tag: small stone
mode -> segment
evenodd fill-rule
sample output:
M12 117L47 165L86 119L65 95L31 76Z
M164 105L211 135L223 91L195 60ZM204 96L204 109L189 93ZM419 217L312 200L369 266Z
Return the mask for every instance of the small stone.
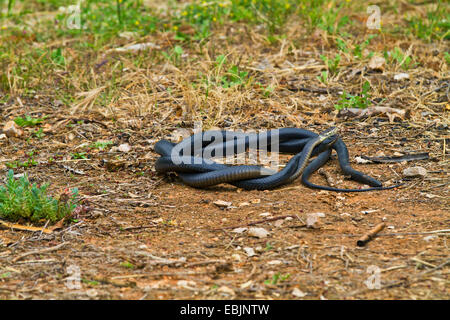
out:
M408 177L424 177L427 175L427 171L425 168L418 166L414 167L410 167L404 170L403 171L403 176Z
M245 206L249 206L251 204L248 202L242 202L241 204L240 202L238 206L241 207Z
M272 260L267 263L269 265L278 265L282 264L282 261L278 260Z
M229 202L221 200L218 200L213 202L216 206L226 208L232 205L232 202Z
M281 227L284 222L284 220L276 220L273 224L274 226L278 228Z
M250 202L253 204L258 204L262 201L259 199L252 199Z
M435 235L430 235L423 238L423 240L427 242L428 242L437 238L437 236Z
M265 238L270 234L267 230L263 228L259 228L253 227L254 228L250 228L248 232L249 236L251 236L259 238Z
M272 215L270 212L263 212L265 213L261 213L260 216L263 217L268 217Z
M377 56L373 56L369 62L368 67L373 70L378 70L382 71L384 70L384 66L386 62L386 61L383 57Z
M237 233L239 234L244 232L247 231L248 228L244 227L238 227L240 228L236 228L232 230L233 233Z
M56 107L60 107L64 105L63 101L59 100L55 100L54 102L54 106Z
M23 135L23 130L20 129L14 121L9 121L4 125L3 129L3 133L6 134L7 137L19 137Z
M357 164L362 164L371 163L372 161L364 159L364 158L358 156L354 158L356 159L355 160Z
M233 254L232 257L233 259L237 261L241 261L241 256L240 255L236 253L237 254Z
M365 210L361 211L361 213L366 215L372 213L379 211L377 210L379 209L374 209L372 210Z
M75 139L75 135L71 132L67 135L69 136L67 136L69 141L73 141Z
M221 286L218 290L218 292L223 293L227 295L234 296L235 294L235 292L230 288L225 286Z
M253 281L251 280L248 281L240 285L241 290L242 289L245 289L249 287L253 284Z
M298 288L294 288L291 294L296 297L301 298L305 297L307 294L303 292L299 289Z
M131 149L131 148L129 144L127 143L119 145L118 149L120 152L127 153L132 150Z
M318 222L320 217L325 217L325 215L326 214L318 212L320 213L311 213L307 215L306 223L307 227L313 228L317 222Z
M255 256L256 254L253 248L249 247L244 247L243 249L249 258L250 257Z
M407 73L398 73L400 74L396 74L394 77L394 80L399 81L405 79L409 79L409 74Z
M194 289L197 284L196 283L196 282L188 280L181 280L177 281L177 286L180 287L188 289Z

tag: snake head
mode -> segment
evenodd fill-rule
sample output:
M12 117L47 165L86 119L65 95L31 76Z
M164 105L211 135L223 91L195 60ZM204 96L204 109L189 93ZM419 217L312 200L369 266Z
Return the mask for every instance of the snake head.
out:
M319 135L319 137L320 141L324 141L326 139L331 137L339 135L338 134L338 128L336 127L332 127L322 131ZM337 138L336 136L336 138L335 141Z

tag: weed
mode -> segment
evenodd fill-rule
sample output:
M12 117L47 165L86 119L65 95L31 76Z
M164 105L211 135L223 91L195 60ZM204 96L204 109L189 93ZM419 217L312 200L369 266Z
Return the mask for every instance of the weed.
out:
M322 71L320 76L318 76L318 80L325 84L329 81L328 80L330 74L332 76L337 74L339 69L338 67L341 59L341 57L338 53L335 57L335 58L331 59L323 55L320 55L320 57L324 62L326 66L327 70L326 71Z
M133 269L136 267L133 264L127 261L125 261L121 263L120 266L131 269Z
M45 134L43 132L43 128L39 128L39 129L34 132L33 131L33 136L37 138L37 139L41 139L43 138Z
M363 57L363 52L370 43L372 39L376 37L376 35L369 35L369 36L366 40L359 44L357 44L354 46L353 53L354 56L359 58L360 59L364 58Z
M59 66L65 66L66 62L64 56L63 56L61 48L54 49L56 50L51 51L51 59L53 62L54 63Z
M91 280L83 278L84 279L81 279L82 282L88 285L92 286L96 286L100 284L100 282L95 280Z
M30 127L35 126L42 123L44 120L45 119L37 118L33 118L28 115L26 115L25 118L20 117L16 117L14 120L14 121L18 126L25 127Z
M444 57L447 64L450 65L450 56L449 52L444 52Z
M229 68L225 75L221 77L221 86L224 88L229 88L237 85L241 85L245 83L247 79L248 74L249 73L245 71L241 71L237 65L234 65L230 68Z
M184 52L181 46L176 45L171 51L172 52L161 52L162 55L169 61L170 61L176 65L178 65L181 60L181 57Z
M109 146L113 144L113 141L97 141L89 146L90 148L102 150L106 149Z
M88 159L87 153L85 152L79 152L77 153L72 153L71 155L71 159Z
M350 94L345 91L343 93L337 103L334 107L338 110L340 110L346 108L367 108L371 104L369 91L370 89L370 83L366 81L363 85L362 88L361 96L356 95L356 96Z
M29 157L27 160L22 162L17 160L10 162L5 163L6 166L11 169L14 169L22 167L22 168L26 168L37 165L37 161L34 160L34 153L35 152L31 151L28 153L28 157Z
M290 278L290 274L288 273L284 275L282 275L282 274L278 272L274 274L271 279L268 279L264 281L264 284L269 285L277 285L279 281L280 282L285 281Z
M404 53L403 52L399 47L395 47L392 51L387 52L387 51L384 52L384 56L386 60L397 65L398 67L402 67L405 71L406 70L414 66L412 62L412 58L411 56Z
M78 194L78 190L74 189L65 193L58 199L53 198L47 194L48 184L44 184L39 187L35 184L31 184L28 179L27 175L23 175L20 179L15 180L13 170L9 170L7 177L7 181L5 186L0 186L0 217L7 220L16 221L20 219L25 219L34 222L50 221L52 223L60 220L70 215L72 211L76 208L76 201Z
M436 6L434 10L427 10L426 17L420 16L416 16L410 17L406 19L408 23L410 32L419 38L427 41L431 41L433 39L441 39L450 40L450 12L448 9L448 5L444 3L440 0L438 0Z

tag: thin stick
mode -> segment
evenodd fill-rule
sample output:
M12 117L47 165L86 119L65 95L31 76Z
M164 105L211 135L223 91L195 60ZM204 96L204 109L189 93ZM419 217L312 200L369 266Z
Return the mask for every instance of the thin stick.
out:
M37 232L41 232L41 234L42 236L42 233L51 234L53 231L44 227L41 228L39 227L26 226L17 224L9 223L5 221L0 220L0 225L2 225L5 227L18 230L24 231Z
M14 263L23 258L30 255L45 253L57 250L67 244L67 242L64 242L56 246L39 250L31 251L21 255L13 259L12 262Z
M357 241L357 246L362 247L377 235L380 231L384 229L386 225L385 223L381 223L377 225L371 230Z

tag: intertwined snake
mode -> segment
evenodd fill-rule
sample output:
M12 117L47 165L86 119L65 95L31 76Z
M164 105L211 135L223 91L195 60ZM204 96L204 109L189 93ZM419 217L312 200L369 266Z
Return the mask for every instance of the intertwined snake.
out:
M400 186L383 187L381 182L352 168L349 163L348 149L337 133L337 129L333 127L318 134L308 130L296 128L288 128L276 129L261 133L240 133L228 131L208 131L197 133L176 144L170 142L166 140L161 140L155 144L154 150L162 156L156 160L155 167L156 171L161 173L176 172L184 183L193 187L201 188L224 183L228 183L247 190L265 190L272 189L291 182L301 176L302 183L311 188L340 192L359 192L390 189ZM290 153L295 153L284 168L278 172L259 166L249 165L231 166L217 163L202 156L206 154L214 158L217 153L222 154L228 153L238 154L244 152L252 145L270 151L277 148L279 152ZM349 176L354 180L370 186L372 188L360 189L342 189L312 184L308 179L313 173L327 162L333 149L337 152L340 166L345 175ZM308 164L308 160L317 154L317 157Z

